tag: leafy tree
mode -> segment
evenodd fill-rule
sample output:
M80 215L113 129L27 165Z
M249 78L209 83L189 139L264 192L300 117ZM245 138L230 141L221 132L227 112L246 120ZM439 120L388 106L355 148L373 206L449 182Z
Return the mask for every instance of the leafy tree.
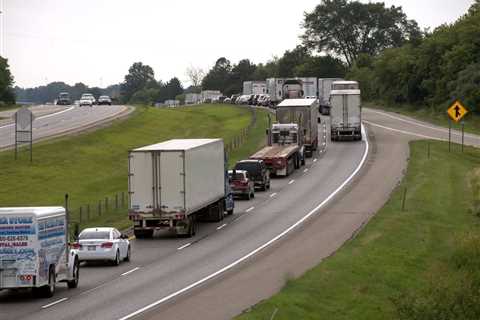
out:
M347 68L341 60L328 55L326 56L308 56L305 60L303 64L298 65L293 69L293 73L295 76L312 77L335 78L344 78L346 73Z
M156 98L158 94L158 90L149 88L151 89L144 88L135 92L132 96L129 103L147 105L152 105L155 101L156 103Z
M296 67L305 63L310 56L306 47L302 46L297 46L296 48L290 51L288 49L284 54L278 61L278 77L291 77L294 75Z
M12 87L13 83L13 77L10 72L8 63L7 59L0 56L0 102L11 104L15 103L15 97L14 92Z
M416 41L421 37L421 33L416 22L412 20L408 20L401 7L394 7L386 8L384 3L362 3L358 1L338 0L324 0L310 13L306 13L303 25L305 32L302 37L304 45L314 50L332 52L343 57L350 67L361 53L376 55L388 48L401 46L411 39Z
M140 62L135 62L129 69L129 73L125 76L125 80L121 85L121 93L125 101L130 100L134 93L146 87L147 85L155 82L153 69L151 67Z
M205 76L202 81L202 88L205 90L219 90L223 92L229 85L228 80L229 82L230 73L232 69L231 62L224 57L220 57L216 62L214 66Z

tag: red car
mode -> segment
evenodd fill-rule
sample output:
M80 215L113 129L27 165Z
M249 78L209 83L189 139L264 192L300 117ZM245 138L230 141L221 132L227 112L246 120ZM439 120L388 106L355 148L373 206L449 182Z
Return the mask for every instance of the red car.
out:
M234 196L244 197L248 200L255 197L254 185L254 181L250 179L247 171L243 170L229 170L228 173L230 186L233 192Z

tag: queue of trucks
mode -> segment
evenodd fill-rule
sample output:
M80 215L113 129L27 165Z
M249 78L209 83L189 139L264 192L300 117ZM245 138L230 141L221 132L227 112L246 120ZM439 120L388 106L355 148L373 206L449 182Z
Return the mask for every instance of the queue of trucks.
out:
M181 236L193 237L197 231L198 221L221 221L225 215L234 214L234 201L229 179L237 175L229 169L223 139L175 139L163 142L130 150L128 157L128 168L129 218L133 223L133 232L137 238L151 238L155 231L167 230ZM247 178L245 168L257 167L251 188L257 186L265 190L270 189L270 176L287 176L305 164L305 158L313 155L320 143L318 131L319 113L327 103L316 97L306 96L311 88L322 88L323 99L328 95L328 105L330 109L331 141L347 138L351 140L361 140L361 94L358 82L328 79L304 78L300 79L267 79L266 90L271 90L275 86L275 92L281 100L275 108L276 121L270 121L266 130L267 140L266 146L252 155L248 160L240 161L236 167L243 178ZM68 216L65 209L60 207L41 207L37 208L0 208L0 290L30 288L39 296L50 297L54 294L56 282L65 282L71 289L78 286L80 265L77 251L70 247ZM330 86L330 90L324 89L323 86Z

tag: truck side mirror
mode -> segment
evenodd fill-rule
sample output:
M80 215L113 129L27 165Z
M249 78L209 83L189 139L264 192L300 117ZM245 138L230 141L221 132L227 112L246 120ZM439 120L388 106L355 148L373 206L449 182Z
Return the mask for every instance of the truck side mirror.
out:
M303 131L304 136L306 136L307 132L307 130L305 128Z
M321 117L318 117L318 123L321 123Z
M266 135L269 135L269 129L266 129Z

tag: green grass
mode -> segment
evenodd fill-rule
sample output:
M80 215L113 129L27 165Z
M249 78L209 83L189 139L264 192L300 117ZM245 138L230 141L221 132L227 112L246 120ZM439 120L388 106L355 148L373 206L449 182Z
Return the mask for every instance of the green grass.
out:
M91 133L35 144L33 152L34 162L30 164L27 150L20 153L20 161L14 162L13 151L0 152L0 202L2 206L21 206L64 205L64 194L69 193L71 209L91 203L90 222L82 224L82 227L92 225L112 225L122 229L130 225L125 208L104 213L99 217L96 210L99 201L118 193L127 192L128 150L138 147L174 138L224 138L227 143L251 122L251 113L249 109L223 105L208 105L186 108L170 109L138 108L129 119L115 122L112 126ZM264 137L265 112L257 111L258 119L256 127L252 130L246 143L240 149L233 151L229 162L233 162L254 152ZM73 213L73 219L78 220L78 210Z
M479 234L479 218L470 211L473 203L478 203L480 185L472 189L472 177L480 166L480 149L467 148L465 153L448 153L448 144L440 142L431 142L431 158L427 160L426 141L411 142L411 156L406 177L387 203L361 232L357 237L346 244L336 253L298 279L289 281L281 292L238 317L239 320L270 319L275 309L279 308L274 320L290 319L400 319L399 303L404 304L403 296L426 297L422 290L432 285L431 279L450 275L457 267L443 267L444 263L451 261L452 256L458 255L458 239L469 233ZM406 210L401 210L402 194L407 187ZM455 289L460 297L465 297L461 293L462 288L459 284ZM430 304L426 303L421 306L427 309ZM442 317L442 319L457 319L454 317ZM480 250L478 239L476 251ZM448 292L447 297L456 297ZM432 292L443 293L442 289ZM476 264L474 270L480 270ZM417 317L414 319L431 319Z
M364 104L365 107L393 112L437 125L448 128L449 124L449 118L446 112L439 112L437 109L421 108L406 105L388 106L382 103L369 102ZM480 134L480 116L476 115L471 112L465 116L465 132L476 134ZM452 121L452 129L461 130L461 125Z

